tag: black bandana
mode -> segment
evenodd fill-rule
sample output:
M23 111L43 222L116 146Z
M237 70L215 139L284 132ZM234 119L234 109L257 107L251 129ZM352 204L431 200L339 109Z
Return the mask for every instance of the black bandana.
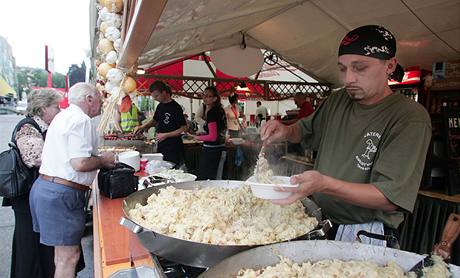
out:
M383 27L375 25L365 25L357 28L351 31L343 38L339 48L338 55L339 56L346 54L362 55L363 56L371 57L383 60L388 60L394 57L396 52L396 41L392 33Z

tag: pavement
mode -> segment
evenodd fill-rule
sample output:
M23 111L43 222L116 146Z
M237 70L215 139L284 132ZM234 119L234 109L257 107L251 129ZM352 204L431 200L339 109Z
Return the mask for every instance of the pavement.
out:
M0 253L0 277L10 277L11 251L12 241L12 237L14 229L14 215L12 209L9 207L0 207L0 250L3 250ZM82 241L83 250L85 259L86 268L79 272L77 277L82 278L86 278L93 277L93 245L92 226L90 222L87 226L87 232ZM19 115L0 115L0 153L8 148L8 142L10 141L12 132L15 126L23 117ZM3 199L0 196L0 205Z

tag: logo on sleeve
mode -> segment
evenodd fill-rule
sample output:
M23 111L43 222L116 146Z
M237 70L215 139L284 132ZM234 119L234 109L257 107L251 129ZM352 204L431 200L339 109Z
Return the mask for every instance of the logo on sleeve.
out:
M362 153L360 154L355 156L355 158L357 162L356 166L361 170L365 171L369 171L372 167L375 154L377 151L377 146L381 136L378 132L368 132L363 136Z

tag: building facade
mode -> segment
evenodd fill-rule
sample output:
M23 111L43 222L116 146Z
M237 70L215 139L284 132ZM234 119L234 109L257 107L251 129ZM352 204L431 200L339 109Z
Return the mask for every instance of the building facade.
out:
M16 65L11 46L9 44L6 39L0 36L0 75L3 79L14 91L10 93L15 94L15 91L17 91L17 84ZM8 92L3 92L4 94L8 94ZM2 95L2 92L0 92L0 95Z

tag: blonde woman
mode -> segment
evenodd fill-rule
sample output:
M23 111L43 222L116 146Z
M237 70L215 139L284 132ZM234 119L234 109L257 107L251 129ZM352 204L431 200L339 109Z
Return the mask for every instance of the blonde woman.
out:
M34 232L32 226L32 221L29 204L29 193L15 198L8 199L4 199L3 205L11 205L14 212L15 220L15 227L13 237L11 269L11 277L21 278L36 277L52 277L54 274L54 248L40 243L39 234ZM42 89L33 91L28 95L27 118L20 121L15 128L16 134L14 140L19 150L23 163L38 175L38 170L41 164L41 156L47 129L54 117L60 112L59 103L62 97L60 93L53 89Z

